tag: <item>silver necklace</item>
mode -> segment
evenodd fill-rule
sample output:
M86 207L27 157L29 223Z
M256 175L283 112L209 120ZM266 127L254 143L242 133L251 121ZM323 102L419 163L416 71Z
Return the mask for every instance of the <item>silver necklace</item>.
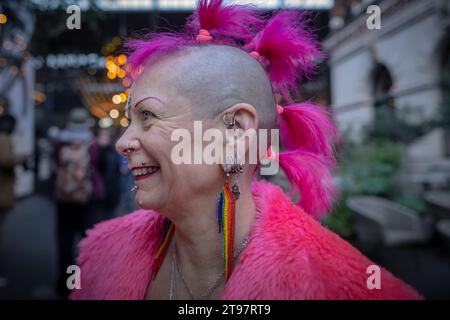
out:
M225 275L225 270L219 275L213 283L207 290L205 294L198 298L196 298L193 292L188 285L186 280L181 270L181 268L177 260L176 255L175 242L174 240L173 250L172 265L171 288L170 293L171 291L171 300L175 299L175 287L174 283L176 279L177 273L182 280L184 285L188 291L190 296L194 300L207 300L214 291L218 286ZM249 237L247 237L241 244L239 248L232 257L235 259L241 254L243 250L247 245L249 241ZM174 272L176 268L176 272Z

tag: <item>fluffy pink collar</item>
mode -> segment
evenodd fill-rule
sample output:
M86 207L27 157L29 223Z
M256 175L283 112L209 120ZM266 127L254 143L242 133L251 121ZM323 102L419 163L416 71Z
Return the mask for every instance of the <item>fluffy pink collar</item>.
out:
M253 183L253 193L257 208L257 216L251 231L250 240L231 276L221 296L222 299L413 299L421 298L413 289L383 269L380 269L381 289L368 289L367 284L369 276L366 269L373 263L340 237L323 227L289 199L279 187L266 182L259 181ZM81 289L73 291L72 299L143 299L152 273L154 256L162 240L164 217L152 211L140 210L131 214L99 224L88 232L88 236L80 243L80 253L77 264L81 267Z

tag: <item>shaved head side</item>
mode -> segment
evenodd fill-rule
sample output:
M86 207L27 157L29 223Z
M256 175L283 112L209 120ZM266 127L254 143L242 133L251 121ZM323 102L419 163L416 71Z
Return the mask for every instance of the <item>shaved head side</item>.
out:
M151 72L155 70L164 75L161 80L170 90L172 94L184 96L190 102L193 113L201 119L215 117L227 108L238 103L248 103L257 110L260 129L270 129L275 128L277 122L276 103L269 77L259 62L243 50L229 46L215 45L214 46L192 47L183 48L162 58L158 58L151 62L144 72Z

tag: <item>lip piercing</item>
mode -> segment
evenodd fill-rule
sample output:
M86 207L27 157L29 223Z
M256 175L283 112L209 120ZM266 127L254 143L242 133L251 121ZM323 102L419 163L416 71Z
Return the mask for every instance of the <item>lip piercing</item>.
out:
M138 190L138 186L135 185L131 190L131 192L133 192Z

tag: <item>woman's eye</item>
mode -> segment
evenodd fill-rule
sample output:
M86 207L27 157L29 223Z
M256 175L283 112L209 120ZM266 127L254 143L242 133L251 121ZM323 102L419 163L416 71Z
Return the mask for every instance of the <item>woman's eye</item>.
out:
M155 116L152 112L148 111L142 111L143 120L146 121L153 117L155 117Z

